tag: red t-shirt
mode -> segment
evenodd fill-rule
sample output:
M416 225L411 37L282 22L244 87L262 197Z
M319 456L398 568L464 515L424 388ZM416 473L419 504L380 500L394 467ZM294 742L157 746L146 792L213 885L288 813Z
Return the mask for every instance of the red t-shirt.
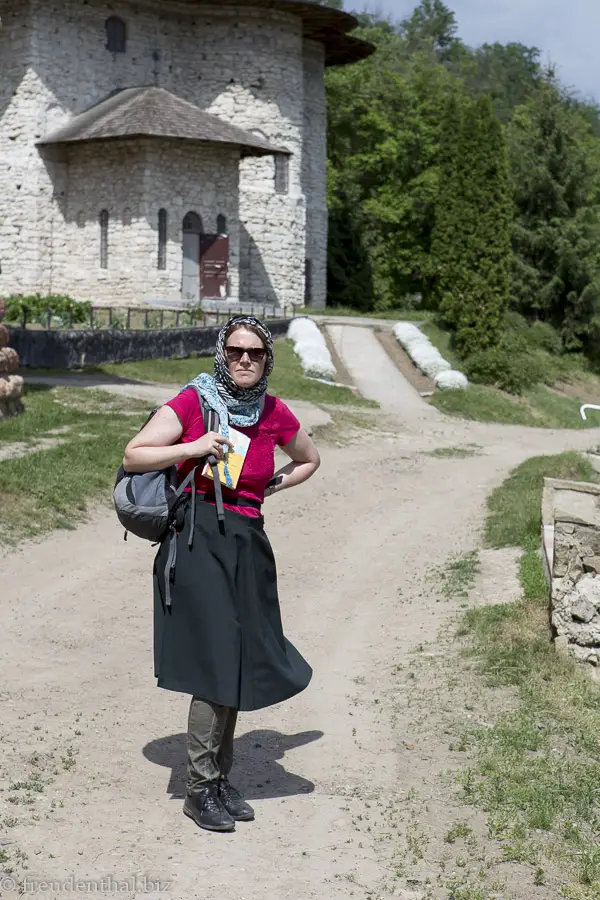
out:
M226 496L238 496L263 503L265 487L274 474L274 446L284 446L293 439L301 427L299 421L291 411L279 398L266 394L264 408L257 424L247 428L232 426L250 438L250 443L236 490L231 490L223 486L224 506L244 515L255 517L261 516L260 510L250 507L228 506ZM205 432L203 419L195 389L188 388L166 404L177 414L183 429L181 443L193 441L203 436ZM213 493L215 488L212 480L204 477L198 471L195 481L197 491ZM177 465L180 481L191 471L195 464L196 460L186 460Z

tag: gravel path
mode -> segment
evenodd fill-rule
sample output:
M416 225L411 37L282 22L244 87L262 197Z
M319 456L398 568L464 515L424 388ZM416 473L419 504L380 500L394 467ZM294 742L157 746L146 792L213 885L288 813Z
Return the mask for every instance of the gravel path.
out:
M393 361L383 350L373 331L369 328L344 325L328 325L327 329L337 350L353 380L363 395L378 402L384 410L412 422L439 420L441 415L435 408L425 403L413 386L401 375Z
M60 533L1 558L0 718L2 723L1 806L7 844L0 849L10 856L16 876L89 879L147 877L170 882L169 900L299 900L359 897L387 898L391 853L403 826L391 823L389 808L402 809L417 789L428 803L423 827L439 837L454 812L439 795L435 776L454 762L442 734L423 747L414 746L415 716L397 673L419 646L433 644L459 609L451 600L440 604L431 568L478 545L487 496L514 465L531 455L598 444L599 432L551 432L459 422L428 408L392 365L371 331L353 326L333 326L330 333L343 360L364 394L377 398L395 419L394 433L339 448L324 445L322 470L307 486L267 501L267 526L278 559L282 608L286 631L315 668L314 682L302 695L282 706L240 716L234 779L257 809L257 819L228 836L201 832L181 814L188 697L157 690L152 677L151 567L154 549L131 538L126 544L112 514L104 512L73 533ZM493 585L478 586L478 602L501 599L506 571L491 566ZM477 443L480 449L471 458L437 458L426 454L439 447ZM26 793L8 786L38 773L31 804L7 802ZM426 897L424 889L398 880L393 896L413 900ZM434 872L436 861L425 854L422 865ZM97 896L113 897L114 890L97 890ZM18 851L28 855L24 872Z

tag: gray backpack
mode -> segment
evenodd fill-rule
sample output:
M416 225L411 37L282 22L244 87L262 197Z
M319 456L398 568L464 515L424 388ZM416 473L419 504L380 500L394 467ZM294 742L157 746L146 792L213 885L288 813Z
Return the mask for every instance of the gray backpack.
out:
M141 538L154 542L161 542L169 536L170 545L165 576L166 605L171 606L170 586L174 578L176 555L176 535L183 525L185 510L186 488L192 484L190 530L188 545L192 546L195 517L196 493L193 486L198 467L208 461L213 471L216 508L219 522L224 521L224 512L221 487L217 469L217 459L212 455L206 458L199 459L184 480L179 485L176 465L163 470L144 473L127 473L122 466L118 470L113 496L117 517L125 529L125 540L129 532ZM216 412L206 406L200 393L196 391L203 416L205 432L219 430L219 418ZM156 408L146 420L146 425L156 413Z

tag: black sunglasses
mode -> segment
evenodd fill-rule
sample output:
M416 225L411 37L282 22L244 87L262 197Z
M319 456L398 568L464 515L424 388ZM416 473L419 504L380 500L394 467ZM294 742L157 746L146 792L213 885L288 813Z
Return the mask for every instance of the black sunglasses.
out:
M266 354L266 348L244 348L233 346L226 346L225 349L228 360L232 362L239 362L246 352L251 362L256 363L262 362L265 358Z

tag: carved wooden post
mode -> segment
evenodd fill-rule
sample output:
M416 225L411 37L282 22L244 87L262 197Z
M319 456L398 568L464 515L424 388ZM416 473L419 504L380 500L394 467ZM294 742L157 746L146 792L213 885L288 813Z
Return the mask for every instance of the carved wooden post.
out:
M10 335L8 327L0 324L0 419L18 414L23 411L22 397L24 386L22 377L15 374L19 367L19 358L17 352L8 346ZM4 317L6 308L6 302L0 299L0 323Z

